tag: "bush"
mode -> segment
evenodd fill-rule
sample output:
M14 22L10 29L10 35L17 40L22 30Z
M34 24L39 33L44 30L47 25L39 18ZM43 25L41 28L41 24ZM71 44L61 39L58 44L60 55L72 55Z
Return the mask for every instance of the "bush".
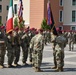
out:
M42 29L45 30L50 30L51 29L49 25L47 25L47 20L45 19L43 19L41 26Z
M24 26L24 22L26 21L23 20L19 23L17 16L14 20L14 27L18 26L19 28L23 28Z

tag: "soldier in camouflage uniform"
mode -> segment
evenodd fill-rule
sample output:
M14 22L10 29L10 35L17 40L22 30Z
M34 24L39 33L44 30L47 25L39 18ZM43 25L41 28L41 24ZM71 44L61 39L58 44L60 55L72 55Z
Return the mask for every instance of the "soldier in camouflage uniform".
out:
M44 42L46 46L47 44L47 31L45 31L47 30L43 31Z
M51 43L51 34L49 29L48 31L47 29L46 34L47 43Z
M38 34L33 37L30 44L30 49L34 48L33 49L32 54L33 58L32 56L33 60L33 65L35 69L35 72L41 72L42 70L40 68L42 60L42 56L44 47L44 40L42 34L42 30L40 29Z
M58 35L55 40L54 43L54 48L56 52L56 59L57 67L55 71L63 71L64 61L64 49L66 45L66 38L64 38L61 34L63 33L59 30L57 30L58 34Z
M68 44L68 32L66 31L65 32L64 30L63 35L66 39L67 41L66 43Z
M71 30L68 34L68 38L69 50L70 52L72 50L73 52L75 40L74 34L75 35Z
M18 32L19 28L17 27L16 27L13 32L14 38L14 66L19 66L18 61L19 61L20 53L20 38Z
M27 61L28 53L29 42L28 35L28 29L27 29L23 31L22 31L20 35L21 40L21 44L23 56L22 63L23 61L23 65L29 65L25 62Z
M29 37L29 45L30 43L30 42L32 38L33 37L34 37L36 33L36 29L35 28L31 28L29 31L31 32L28 33ZM29 61L31 65L32 63L32 48L31 50L29 46Z
M54 43L55 41L56 35L54 35L51 31L51 41L53 49L53 57L54 63L54 67L52 67L52 69L56 69L57 67L56 56L56 52L54 47Z
M4 66L4 58L6 50L6 46L5 39L4 27L2 26L1 25L0 32L0 68L3 68Z
M13 67L15 66L12 65L14 58L14 39L12 31L10 31L7 35L7 51L8 63L8 68Z

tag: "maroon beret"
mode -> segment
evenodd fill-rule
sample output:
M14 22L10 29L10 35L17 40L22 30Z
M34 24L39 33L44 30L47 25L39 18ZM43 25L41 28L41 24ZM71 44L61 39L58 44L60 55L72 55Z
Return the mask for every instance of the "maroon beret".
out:
M1 26L1 29L4 29L5 27L6 26Z

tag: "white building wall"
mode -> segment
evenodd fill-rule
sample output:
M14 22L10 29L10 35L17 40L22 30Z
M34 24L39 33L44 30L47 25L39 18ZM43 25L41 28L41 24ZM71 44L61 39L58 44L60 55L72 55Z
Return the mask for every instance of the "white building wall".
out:
M23 0L23 5L24 9L23 13L23 17L25 21L25 25L29 25L30 23L30 0Z
M76 6L72 6L72 0L63 0L63 16L64 14L63 19L63 25L71 25L69 26L74 25L76 25L76 22L72 22L72 10L76 10Z
M30 0L23 0L23 18L25 21L25 25L29 25L30 23ZM14 0L13 2L14 4L18 4L19 2L19 0ZM15 16L17 16L16 14Z

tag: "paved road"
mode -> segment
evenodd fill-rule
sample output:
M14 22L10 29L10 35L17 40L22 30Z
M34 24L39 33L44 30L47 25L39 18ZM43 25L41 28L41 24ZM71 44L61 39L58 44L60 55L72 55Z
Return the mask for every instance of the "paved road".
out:
M42 63L41 68L44 72L34 72L34 71L31 67L31 65L27 66L22 66L24 65L14 68L8 68L0 69L0 75L76 75L76 44L74 50L75 51L69 51L68 46L69 45L66 46L65 51L65 61L64 59L65 64L64 68L64 72L56 72L50 68L53 66L53 60L52 49L52 45L51 44L47 44L49 45L45 46L43 53L43 59ZM7 54L5 57L5 66L7 63ZM22 60L21 62L22 58L22 53L20 59L19 64L22 64ZM26 62L29 63L29 61Z

